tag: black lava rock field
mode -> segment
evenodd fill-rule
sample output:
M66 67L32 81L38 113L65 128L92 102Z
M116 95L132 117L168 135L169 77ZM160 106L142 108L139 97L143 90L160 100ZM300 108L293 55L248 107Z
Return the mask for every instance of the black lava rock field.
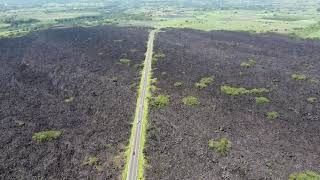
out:
M145 152L147 159L146 179L235 179L288 179L290 174L307 170L320 172L320 107L319 103L320 97L320 41L300 40L272 34L252 34L241 32L225 32L221 31L205 32L185 29L181 30L173 29L167 29L157 35L155 53L165 54L153 64L154 91L153 96L164 95L169 96L170 104L161 108L152 106L149 118L149 127Z
M35 33L24 37L0 40L0 175L0 179L119 179L124 165L124 151L129 140L136 102L137 87L140 77L139 72L144 59L148 34L148 29L142 28L124 28L108 26L109 27L79 28L51 29Z

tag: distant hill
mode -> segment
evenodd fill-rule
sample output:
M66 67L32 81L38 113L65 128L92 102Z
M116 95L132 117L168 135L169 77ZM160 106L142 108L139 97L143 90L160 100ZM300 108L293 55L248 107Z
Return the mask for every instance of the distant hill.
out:
M274 8L289 8L294 9L299 8L299 9L303 8L310 9L310 7L320 7L320 1L318 0L302 0L304 1L298 0L126 0L132 4L137 4L135 5L144 4L152 4L157 5L161 4L186 6L191 7L217 8L235 8L250 9L255 7Z
M292 8L296 7L300 8L307 7L320 7L320 0L303 0L305 1L297 0L0 0L0 5L21 5L25 6L44 5L50 3L57 3L61 4L76 3L76 2L83 3L87 2L90 3L104 3L115 2L120 4L133 5L146 4L144 3L153 4L180 5L194 7L198 7L221 8L245 8L260 7L264 7L268 8L271 7L275 8L279 7L285 7Z
M97 2L109 2L114 0L0 0L0 4L15 5L44 5L50 3L54 3L65 4L79 2L88 2L92 3Z

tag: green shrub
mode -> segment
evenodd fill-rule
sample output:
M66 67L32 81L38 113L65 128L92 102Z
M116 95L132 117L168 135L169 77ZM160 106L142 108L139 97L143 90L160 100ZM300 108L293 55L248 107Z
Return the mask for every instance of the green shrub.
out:
M83 164L91 166L95 166L100 164L100 161L98 157L89 157L85 163Z
M125 40L119 39L115 40L112 41L114 42L123 42Z
M250 68L252 66L250 64L246 63L241 63L240 67L241 65L241 67Z
M161 75L163 76L167 75L167 72L162 72Z
M267 119L272 120L273 120L279 117L279 116L278 112L272 111L270 112L268 112L266 113Z
M134 49L130 49L130 52L134 53L139 52L139 49L132 48Z
M156 97L152 97L150 100L150 104L155 107L161 108L169 105L170 103L170 97L166 95L160 95Z
M252 59L251 59L247 62L245 62L241 63L241 67L250 68L255 66L256 65L256 61Z
M267 93L271 91L265 88L253 88L255 89L248 90L248 95L256 95L264 93Z
M19 121L17 121L16 124L17 127L21 127L25 126L25 122Z
M307 79L307 77L305 75L301 74L292 74L292 79L299 81L302 81Z
M215 152L219 153L224 156L226 156L227 155L231 148L231 142L226 138L221 138L221 139L217 141L209 140L208 145L210 150L211 149L215 151Z
M43 132L34 133L32 137L33 140L39 143L46 142L44 141L49 141L59 138L62 134L62 132L58 131L41 131Z
M273 163L271 161L267 161L265 165L269 170L272 170Z
M166 56L164 53L160 52L159 52L155 54L154 55L153 57L158 59L161 58L165 58Z
M156 86L154 85L151 85L150 88L151 92L155 92L159 90L160 89Z
M199 82L195 83L195 87L200 88L198 89L202 89L213 83L214 79L213 77L204 77L206 78L202 78Z
M312 78L308 80L308 83L312 85L318 84L319 82L319 80L314 78Z
M112 144L109 143L105 145L105 148L108 149L112 149L113 148Z
M265 93L267 93L271 91L265 88L255 88L250 90L250 89L243 88L239 88L228 86L221 86L221 91L226 94L229 95L234 96L251 95L255 95Z
M306 172L294 173L289 176L289 180L320 180L320 174L317 173L312 171L304 171Z
M131 83L129 86L129 87L131 90L135 90L139 88L137 84L138 83L133 82L135 83Z
M176 87L180 87L184 84L181 82L175 82L174 85Z
M119 63L125 65L130 65L131 60L127 59L121 59L120 58Z
M151 84L156 84L158 82L157 78L153 78L152 80L151 78Z
M260 105L263 104L271 103L270 102L270 100L268 98L264 97L257 97L255 98L256 104Z
M135 63L134 68L141 71L144 67L144 64L142 63L140 64L136 64Z
M102 171L102 167L100 159L97 157L89 157L85 163L83 164L86 165L96 167L94 168L98 171Z
M70 103L74 101L75 97L71 97L73 96L65 98L64 102L66 103Z
M110 79L114 82L118 82L118 78L117 77L113 77Z
M183 98L182 101L185 105L192 106L196 106L200 104L199 100L195 97L191 96L190 96Z
M310 97L307 99L309 103L315 103L317 100L317 98L315 97Z
M164 59L166 57L164 53L159 52L157 53L156 53L153 55L152 62L155 63L160 59Z
M221 86L221 91L226 94L228 95L235 96L245 95L247 94L247 90L244 88L236 88L229 86Z

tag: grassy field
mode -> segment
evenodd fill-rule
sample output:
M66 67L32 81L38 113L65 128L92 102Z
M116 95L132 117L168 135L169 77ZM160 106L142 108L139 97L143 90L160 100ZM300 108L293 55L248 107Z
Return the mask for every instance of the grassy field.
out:
M246 10L248 9L235 9L231 10L215 9L205 9L197 7L192 8L188 7L184 7L163 5L146 5L139 7L125 7L117 8L105 6L86 6L81 4L74 6L47 6L35 8L23 8L4 11L0 12L0 37L15 36L36 30L58 25L59 26L92 26L110 24L115 24L125 26L147 26L159 28L173 27L174 28L189 28L207 31L216 30L245 31L261 33L270 32L293 35L304 38L320 38L320 13L316 7L311 6L301 9L297 8L296 10L283 8L266 10L256 9ZM8 19L13 19L17 21L29 19L34 19L38 21L26 24L14 25L7 22Z
M196 14L191 18L180 18L168 19L159 22L159 27L184 27L197 29L204 30L238 30L242 31L265 32L276 32L283 33L294 32L296 28L301 28L310 26L317 23L316 19L313 14L308 16L306 15L286 14L286 12L279 12L275 13L266 11L265 12L257 11L250 11L246 10L236 11L224 10L220 11L207 12ZM319 19L319 16L316 17Z
M165 8L156 9L152 8L141 8L139 11L144 13L149 16L153 17L151 22L145 22L146 25L156 26L162 28L168 27L181 28L189 28L202 30L206 31L215 30L247 31L261 33L268 32L272 32L286 34L295 34L301 37L308 38L320 37L319 35L320 29L318 25L320 17L320 13L316 11L316 9L294 11L285 9L277 10L198 10L190 8L180 9L169 7Z

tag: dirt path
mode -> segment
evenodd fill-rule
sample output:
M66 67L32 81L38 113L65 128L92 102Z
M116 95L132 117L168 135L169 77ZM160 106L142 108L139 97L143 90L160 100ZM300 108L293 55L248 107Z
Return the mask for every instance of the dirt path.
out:
M152 30L149 35L149 37L145 59L145 64L144 62L145 67L143 72L142 74L140 86L141 88L139 93L140 95L138 101L134 123L136 123L134 128L133 129L133 135L134 133L132 144L130 151L130 158L128 166L127 180L136 180L138 177L139 162L141 139L142 139L143 117L146 109L145 108L148 88L152 62L153 46L154 38L157 31L158 30Z

